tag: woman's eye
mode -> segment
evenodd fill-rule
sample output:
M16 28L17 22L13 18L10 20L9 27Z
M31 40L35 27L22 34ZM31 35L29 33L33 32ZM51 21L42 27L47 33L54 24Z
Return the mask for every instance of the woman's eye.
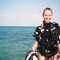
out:
M46 14L45 16L47 16Z
M50 14L49 16L51 16Z

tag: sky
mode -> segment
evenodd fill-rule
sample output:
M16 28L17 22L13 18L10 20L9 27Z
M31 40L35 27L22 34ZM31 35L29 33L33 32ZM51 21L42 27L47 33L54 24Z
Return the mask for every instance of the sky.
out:
M60 0L0 0L0 26L37 26L41 24L43 20L42 14L44 9L47 7L50 7L53 11L53 16L52 21L54 21L58 23L59 23L60 26Z

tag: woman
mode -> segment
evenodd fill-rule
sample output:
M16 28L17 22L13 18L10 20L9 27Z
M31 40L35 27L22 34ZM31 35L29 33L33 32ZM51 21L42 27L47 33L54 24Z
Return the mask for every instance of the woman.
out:
M36 29L35 35L36 39L36 40L32 48L32 51L35 51L37 47L39 52L38 59L39 60L44 60L48 59L49 60L54 60L52 59L57 60L58 60L58 56L57 51L59 52L59 57L60 55L60 42L59 31L59 27L57 23L51 23L51 21L53 14L52 9L47 7L47 8L44 9L43 14L43 22L40 27L39 25ZM60 60L60 57L59 58Z

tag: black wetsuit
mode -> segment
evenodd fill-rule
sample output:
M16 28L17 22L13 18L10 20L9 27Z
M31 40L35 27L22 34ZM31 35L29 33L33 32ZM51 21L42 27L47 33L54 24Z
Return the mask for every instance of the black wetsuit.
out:
M43 32L41 32L41 26L39 26L36 28L36 32L38 32L38 34L37 33L35 37L36 37L36 39L39 42L39 47L38 47L38 50L39 50L40 54L41 54L46 57L47 56L47 57L50 57L54 55L57 53L58 48L57 48L57 35L55 36L54 34L57 34L56 31L55 32L51 32L52 29L51 29L51 25L53 23L45 24L45 23L43 23L44 24L44 26L42 30ZM53 35L54 35L54 38L53 38ZM41 40L40 37L41 37ZM56 29L55 29L56 30ZM53 34L52 34L53 33ZM55 39L54 39L55 38Z

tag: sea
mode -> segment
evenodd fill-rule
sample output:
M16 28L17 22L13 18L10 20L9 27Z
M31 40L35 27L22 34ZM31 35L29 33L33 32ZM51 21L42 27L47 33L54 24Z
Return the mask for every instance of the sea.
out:
M35 31L36 27L37 26L0 26L0 60L25 60L26 55L29 50L30 50L33 45L35 41L35 37L33 35Z

